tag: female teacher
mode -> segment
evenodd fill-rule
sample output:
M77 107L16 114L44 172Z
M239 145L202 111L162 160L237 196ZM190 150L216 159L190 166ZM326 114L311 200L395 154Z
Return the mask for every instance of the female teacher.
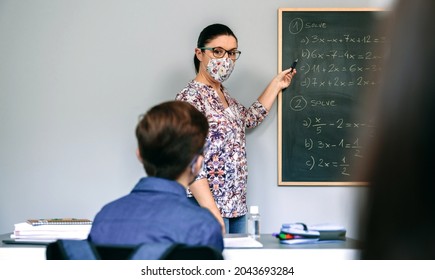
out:
M264 120L272 106L279 92L290 85L292 79L296 72L289 69L283 71L273 78L262 94L258 98L248 109L230 95L222 83L229 78L241 53L238 49L238 42L237 38L230 28L221 24L212 24L203 29L199 36L194 57L194 63L197 75L181 92L177 94L176 99L188 102L193 105L207 117L210 128L207 138L209 149L205 153L204 169L190 186L188 196L193 196L200 205L209 209L217 218L227 233L245 233L246 227L247 201L246 202L248 172L247 168L245 128L254 128Z

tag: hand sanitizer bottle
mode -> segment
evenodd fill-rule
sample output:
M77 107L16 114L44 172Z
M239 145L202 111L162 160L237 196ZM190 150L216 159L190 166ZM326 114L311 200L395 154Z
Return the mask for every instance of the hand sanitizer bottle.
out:
M260 217L259 210L258 206L250 206L249 216L248 217L247 224L248 236L249 236L256 239L261 237L260 236Z

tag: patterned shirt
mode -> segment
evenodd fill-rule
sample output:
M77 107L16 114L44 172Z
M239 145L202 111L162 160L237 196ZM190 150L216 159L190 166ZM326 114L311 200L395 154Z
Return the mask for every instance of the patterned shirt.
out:
M245 128L253 128L260 124L267 115L268 111L259 101L255 101L249 108L245 107L229 95L225 88L222 90L229 107L225 109L216 91L211 86L192 80L176 97L176 99L188 102L193 105L207 117L210 127L207 141L210 145L210 147L205 155L205 167L196 179L207 178L210 189L223 218L232 218L242 216L247 213L247 206L246 202L248 170L247 165L245 136Z

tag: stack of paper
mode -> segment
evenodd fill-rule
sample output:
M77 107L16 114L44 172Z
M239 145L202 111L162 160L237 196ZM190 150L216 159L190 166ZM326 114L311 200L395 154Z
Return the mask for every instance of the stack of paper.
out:
M251 237L247 236L236 236L226 235L224 238L224 248L260 248L264 245L257 240Z
M28 222L22 222L14 225L14 231L11 235L11 238L22 241L41 241L50 242L54 241L58 239L85 239L87 238L91 228L91 223L87 224L51 224L33 225Z

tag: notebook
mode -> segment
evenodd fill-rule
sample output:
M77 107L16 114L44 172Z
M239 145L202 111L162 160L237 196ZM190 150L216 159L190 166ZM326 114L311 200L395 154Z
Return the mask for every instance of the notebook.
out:
M47 245L52 242L56 241L56 239L45 240L21 239L10 238L6 238L1 241L5 244L22 245Z
M33 226L48 225L91 225L92 221L88 219L66 218L52 218L50 219L28 219L27 222Z

